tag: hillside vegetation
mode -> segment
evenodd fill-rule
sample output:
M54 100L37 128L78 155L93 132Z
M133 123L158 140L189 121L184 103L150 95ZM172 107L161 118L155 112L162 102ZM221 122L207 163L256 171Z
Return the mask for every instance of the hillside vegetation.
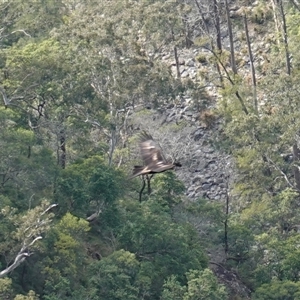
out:
M131 300L284 299L300 299L300 120L299 81L300 3L295 0L222 1L212 0L119 0L109 1L54 0L32 1L5 0L0 3L0 263L0 298L10 300ZM182 178L188 173L170 171L155 175L151 181L151 193L146 189L141 193L141 178L129 179L133 166L139 164L138 133L145 129L161 141L169 156L187 163L194 157L185 143L176 141L177 136L193 137L192 129L199 126L213 138L206 143L217 153L223 153L234 163L225 169L221 188L228 190L224 198L216 199L204 197L188 198ZM169 123L165 113L177 107L190 110L193 118L174 117ZM164 121L158 123L158 114Z

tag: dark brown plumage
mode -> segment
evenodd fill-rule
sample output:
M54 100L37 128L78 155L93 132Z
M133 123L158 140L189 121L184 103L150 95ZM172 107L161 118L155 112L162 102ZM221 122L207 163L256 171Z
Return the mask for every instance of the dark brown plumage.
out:
M140 135L139 145L142 158L143 162L144 162L144 166L134 166L133 175L132 173L131 179L137 176L151 174L160 173L170 169L172 169L176 166L181 166L181 163L171 163L167 162L163 155L162 151L160 147L153 139L151 135L143 131Z

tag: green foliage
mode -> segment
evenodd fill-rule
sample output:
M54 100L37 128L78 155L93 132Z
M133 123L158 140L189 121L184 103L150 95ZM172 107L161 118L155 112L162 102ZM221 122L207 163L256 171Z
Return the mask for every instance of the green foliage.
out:
M19 215L9 216L9 218L12 218L16 227L16 231L11 235L18 240L23 242L23 245L29 244L31 240L40 235L46 231L50 230L50 222L54 215L53 213L47 210L50 206L48 201L44 200L41 205L27 211L21 216Z
M0 235L0 253L5 254L6 254L10 253L12 248L13 242L10 238L10 234L15 230L14 221L14 217L16 213L16 209L15 209L9 205L11 204L9 200L9 199L2 196L0 196L1 210Z
M229 219L228 232L228 241L229 249L228 254L236 259L238 264L239 263L247 259L248 257L249 250L253 244L253 234L251 228L247 227L247 225L238 223L239 222L231 221Z
M224 221L226 217L223 211L223 204L215 201L215 202L200 198L193 202L188 202L184 203L184 207L180 207L180 211L177 215L178 218L183 220L191 224L196 228L201 228L199 235L204 246L208 248L214 247L220 243L220 241L224 242Z
M261 254L259 258L261 263L262 264L258 265L254 273L256 276L258 282L270 282L272 278L276 278L280 280L299 280L298 269L300 264L299 257L299 252L298 248L299 240L299 234L292 233L287 237L283 237L277 232L270 232L270 234L262 234L256 237L257 245L261 251Z
M264 284L256 290L253 296L253 300L291 300L300 299L300 283L298 282L286 281L281 281L275 280L268 284Z
M17 88L22 91L28 96L35 92L41 97L39 100L43 100L48 95L53 95L52 101L48 103L48 105L53 103L54 99L59 97L64 87L64 81L57 82L62 78L66 71L64 67L66 67L66 53L62 59L63 54L61 45L53 39L49 39L39 42L33 42L29 43L23 47L16 46L6 57L6 68L10 70L14 70L14 75L6 78L5 85L10 88ZM34 82L36 88L29 89L26 87ZM32 73L32 76L26 76L28 72ZM58 68L60 72L55 72Z
M122 174L105 164L103 160L100 156L95 156L79 161L69 166L65 169L57 180L56 193L57 200L64 212L71 211L82 217L86 217L85 213L94 212L105 206L105 210L103 210L102 219L109 224L113 225L113 221L117 225L116 214L116 200L122 194L123 183Z
M250 285L255 290L265 283L264 292L278 287L278 293L272 292L264 298L261 292L261 299L281 299L279 286L283 287L285 281L298 282L298 255L299 193L297 173L298 166L299 136L299 97L298 88L299 74L297 66L299 61L299 55L296 45L299 38L297 21L299 17L299 11L284 5L284 13L287 18L288 26L288 50L279 37L268 35L269 49L261 69L256 67L256 74L262 75L257 87L258 113L253 106L253 97L249 97L250 89L240 84L232 89L225 89L223 101L219 101L220 109L225 117L224 133L227 141L226 150L232 154L235 159L238 175L235 181L233 192L231 196L228 234L230 258L235 257L229 261L232 267L238 260L239 273ZM263 2L251 12L255 13L256 22L265 17L264 23L275 12L278 20L282 20L280 14L280 7L267 8ZM248 114L239 107L234 92L239 92L247 108ZM286 66L285 55L293 56L291 76L285 70ZM280 28L278 34L282 33Z
M9 52L2 53L5 66L7 76L1 78L8 97L17 91L16 98L20 98L17 107L20 112L26 127L29 124L34 130L35 136L40 143L45 145L50 149L59 157L59 152L57 152L56 144L61 142L60 138L63 131L74 138L67 144L70 148L70 156L74 158L83 156L82 152L91 151L92 139L86 138L84 143L79 144L80 138L88 135L88 124L84 123L82 119L86 117L86 109L81 105L89 99L90 102L94 97L90 84L87 84L87 75L83 73L79 73L73 61L73 54L67 46L54 38L47 38L40 41L31 41L24 45L17 44L13 46ZM100 105L93 107L98 111L100 116L103 116L103 106L100 101ZM15 101L11 101L10 106L15 107ZM77 121L74 126L74 117Z
M181 286L180 282L176 279L176 276L172 275L166 280L163 286L163 288L162 295L160 299L163 300L182 300L186 291L186 287L185 286Z
M187 286L183 286L177 281L175 276L171 276L165 283L163 287L164 287L162 294L161 300L204 300L208 299L223 300L228 299L228 294L224 286L218 283L218 281L216 277L211 270L205 269L201 271L197 270L192 270L186 273L187 281Z
M10 110L7 110L2 107L0 110L0 119L2 131L1 129L0 134L1 145L0 164L0 169L2 176L2 182L1 189L6 184L10 183L18 179L16 173L21 171L28 160L29 151L29 147L33 144L33 133L28 130L21 128L17 125L16 121L18 121L18 115Z
M13 299L16 300L39 300L38 294L37 296L34 291L29 291L27 295L26 296L22 295L18 295Z
M205 269L202 271L193 270L187 273L188 287L187 291L183 299L186 300L203 300L208 299L223 300L228 299L228 295L224 286L219 284L217 279L211 270Z
M139 299L138 277L139 263L134 254L124 250L120 250L114 252L114 253L100 261L91 265L88 271L91 275L89 281L89 299L101 300L103 299L122 300L131 299L129 300Z
M45 249L51 248L52 252L47 257L43 263L42 272L45 282L45 287L43 293L46 294L45 299L49 300L58 299L66 299L72 295L75 297L76 293L81 290L76 288L85 282L85 278L82 278L81 275L84 269L85 259L85 249L83 249L82 244L87 231L90 229L87 221L78 218L68 213L67 213L52 230L48 239L46 240Z
M175 79L169 67L171 61L162 59L161 51L172 53L176 46L180 55L189 28L189 13L199 14L197 7L193 12L188 2L166 0L146 1L5 1L1 2L0 63L1 99L10 102L0 107L0 200L1 211L0 232L0 260L2 269L11 263L24 243L30 244L38 235L44 238L28 250L35 252L10 277L0 281L0 299L17 299L38 299L37 293L44 300L75 299L226 299L226 292L207 268L207 261L203 248L220 250L225 243L224 221L228 225L226 267L236 268L243 280L252 288L257 299L298 298L299 267L299 190L295 174L299 164L297 155L289 150L299 142L299 11L283 2L288 24L289 57L293 57L291 76L284 73L284 46L275 34L263 36L267 50L253 46L257 72L259 112L253 106L252 90L244 82L245 73L234 74L229 70L230 52L225 50L215 55L198 54L197 61L205 65L200 71L200 81ZM132 130L147 122L144 110L138 120L132 107L164 107L187 91L197 109L207 107L209 97L202 87L202 82L214 83L216 76L223 98L218 100L219 112L224 118L220 146L234 157L238 171L229 201L228 215L224 215L222 204L200 200L190 205L182 203L184 187L172 171L153 177L151 196L143 195L143 203L138 203L136 195L131 199L131 186L125 186L123 174L111 166L117 165L125 169L123 163L129 164L128 139ZM270 7L260 0L248 17L255 23L265 22L276 16L276 25L281 23L278 7ZM59 202L54 225L52 214L41 215L45 206L43 198ZM236 59L241 70L246 52L242 47ZM98 218L89 224L83 219L101 209ZM205 47L214 41L209 37L201 37L200 46ZM220 72L211 76L211 68L217 62L222 66ZM57 168L64 154L66 162L64 171ZM254 25L260 31L269 29L265 26ZM182 130L186 123L182 122L176 129ZM107 153L109 164L104 162ZM219 80L226 73L226 80Z
M13 290L11 284L12 286L12 280L9 278L0 278L0 295L1 299L6 300L6 299L8 300L12 298Z
M269 283L273 277L282 280L298 280L297 270L299 266L297 250L298 239L298 202L299 195L290 189L286 189L274 197L264 197L259 201L254 202L239 215L236 214L231 217L229 225L229 237L230 253L239 264L243 261L240 274L252 282L253 286L258 286L262 283ZM231 265L235 262L231 260Z
M50 207L48 201L43 201L41 204L22 213L18 213L17 209L7 206L3 207L0 212L1 218L0 226L4 230L1 236L0 245L1 253L11 260L14 260L15 257L21 250L26 253L35 250L40 249L41 244L38 240L42 239L42 235L46 233L50 230L50 225L54 216L52 212L48 210Z
M150 197L153 198L163 206L168 207L172 207L177 204L181 202L182 195L185 190L185 186L181 181L177 179L175 172L165 172L155 176L151 182L151 187L153 191Z
M31 198L31 205L35 205L40 204L37 199L45 196L51 189L51 184L56 174L56 163L53 158L50 150L38 144L33 132L22 127L22 118L19 113L14 112L10 109L0 108L0 121L2 130L0 132L0 144L1 148L0 159L1 184L0 189L1 193L9 197L14 206L18 208L23 209L27 207L30 196ZM32 198L34 195L38 197ZM21 199L24 201L19 201Z
M126 249L132 253L135 253L137 258L141 264L140 276L142 276L145 283L149 284L151 293L154 297L160 293L164 281L174 273L182 283L185 281L184 273L191 269L201 269L207 265L207 260L204 254L199 240L195 231L189 224L183 223L175 223L162 204L160 204L154 200L149 200L141 204L137 203L123 203L124 208L123 217L127 220L124 224L119 234L119 246Z
M64 8L63 1L44 0L42 3L37 1L30 3L19 1L15 1L12 3L7 4L7 1L2 2L1 6L1 10L3 14L1 25L1 27L3 26L6 32L14 32L14 35L8 35L4 41L8 44L30 37L42 37L46 35L55 27L60 25L62 21L62 16L65 11ZM27 37L25 34L22 30L25 30Z

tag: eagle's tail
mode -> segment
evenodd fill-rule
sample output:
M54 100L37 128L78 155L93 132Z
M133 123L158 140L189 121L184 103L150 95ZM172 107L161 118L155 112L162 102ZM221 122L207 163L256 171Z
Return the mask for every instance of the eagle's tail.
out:
M143 166L134 166L133 172L131 176L130 175L130 179L140 175L142 171L143 171L145 167Z

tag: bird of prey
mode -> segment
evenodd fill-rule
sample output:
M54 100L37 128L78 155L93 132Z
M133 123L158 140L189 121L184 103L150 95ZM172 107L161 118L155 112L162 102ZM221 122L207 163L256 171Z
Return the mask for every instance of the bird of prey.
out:
M162 151L160 147L153 139L151 135L144 131L140 134L139 145L142 159L144 163L144 166L134 166L133 173L131 177L132 178L142 175L154 174L163 172L167 170L172 169L176 166L182 167L179 162L169 163L164 157Z

